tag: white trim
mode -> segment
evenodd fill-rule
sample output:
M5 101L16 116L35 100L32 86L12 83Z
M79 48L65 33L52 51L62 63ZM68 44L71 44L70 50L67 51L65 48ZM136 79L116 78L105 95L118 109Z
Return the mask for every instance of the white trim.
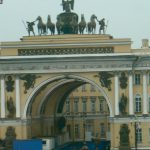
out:
M20 60L29 59L34 59L32 58L37 59L35 58L39 59L40 57L40 59L45 58L43 59L48 58L54 58L52 59L59 58L67 58L71 57L76 58L80 58L92 56L93 57L102 57L106 56L107 57L111 57L111 55L114 60L113 56L131 56L135 57L136 56L131 53L109 53L105 54L107 53L103 54L103 53L101 54L71 54L65 55L67 54L63 55L42 55L26 56L2 56L1 55L0 60L8 60L12 59L10 60L17 59L15 60L20 59ZM119 58L120 60L120 57Z
M150 147L139 147L136 149L140 150L150 150ZM135 150L135 148L130 148L134 150Z
M13 45L15 44L11 45L4 45L5 43L2 45L0 45L0 48L26 48L31 47L29 48L37 47L35 48L39 47L43 47L41 48L46 47L59 47L74 46L89 46L87 47L92 46L104 46L109 45L107 46L111 45L109 46L122 45L130 45L131 43L131 41L116 42L112 41L110 43L110 41L108 42L101 42L89 43L91 42L87 43L79 43L75 44L77 43L65 44L27 44L29 45L25 44L19 44Z

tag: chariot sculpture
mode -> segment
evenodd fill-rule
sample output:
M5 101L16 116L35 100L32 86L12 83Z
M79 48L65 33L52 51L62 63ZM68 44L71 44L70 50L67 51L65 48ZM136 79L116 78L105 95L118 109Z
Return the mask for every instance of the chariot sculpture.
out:
M103 34L101 32L102 29L104 35L106 33L105 28L106 26L104 21L105 21L104 19L100 20L98 20L96 15L94 14L91 15L90 20L87 24L84 17L84 14L81 14L81 20L79 23L79 18L77 13L71 11L74 9L74 0L62 0L62 3L61 3L63 10L63 12L57 15L56 22L55 24L52 20L51 22L51 17L49 14L47 18L47 23L44 23L42 18L43 17L39 16L35 19L36 20L31 22L27 21L27 25L23 22L28 32L29 37L31 31L35 37L34 27L35 23L37 24L38 34L39 36L44 35L50 34L53 35L55 34L55 27L57 31L57 33L58 35L63 34L84 34L86 28L86 32L89 34L96 34L96 23L99 23L100 27L99 30L99 34Z

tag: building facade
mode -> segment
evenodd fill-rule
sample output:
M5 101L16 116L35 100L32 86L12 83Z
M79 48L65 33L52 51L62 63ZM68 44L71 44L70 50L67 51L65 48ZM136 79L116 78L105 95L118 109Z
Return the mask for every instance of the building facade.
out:
M63 130L67 130L70 136L71 139L72 137L74 141L82 141L87 140L91 141L92 139L96 138L100 140L110 140L110 130L109 115L109 111L108 106L105 99L101 94L99 90L94 86L90 84L85 84L80 87L76 89L70 94L66 100L63 111L63 113L66 119L66 129Z
M7 139L8 131L14 138L23 139L34 137L53 136L57 136L62 133L58 129L58 121L64 114L74 125L74 132L69 133L73 140L80 139L84 139L84 135L80 135L79 131L79 127L86 130L92 132L92 136L95 136L107 138L107 135L99 135L104 133L98 130L106 130L110 132L111 150L119 149L126 144L130 149L134 149L137 145L139 149L150 149L150 119L149 115L150 109L150 95L149 97L150 87L149 85L150 81L150 50L146 40L143 41L142 49L131 49L131 39L126 38L122 39L116 39L109 35L69 35L39 36L31 37L23 37L20 41L12 42L2 42L0 46L1 47L0 70L0 118L0 139ZM72 97L71 93L75 90L87 84L96 88L99 93L98 95L89 95L86 91L84 96L79 97L74 93ZM105 106L100 106L103 98L106 104L106 116L103 121L99 119L105 115L101 115L101 109L104 111ZM74 100L70 106L74 109L70 109L73 117L69 118L69 102L68 98L69 94ZM70 131L70 122L65 126L66 131ZM77 124L78 119L83 119L79 121L81 125ZM86 111L90 113L88 119ZM79 102L81 107L76 107ZM86 128L82 127L86 122ZM87 101L90 102L86 108ZM97 129L91 129L95 126ZM101 126L97 128L96 125ZM126 140L124 141L124 136Z

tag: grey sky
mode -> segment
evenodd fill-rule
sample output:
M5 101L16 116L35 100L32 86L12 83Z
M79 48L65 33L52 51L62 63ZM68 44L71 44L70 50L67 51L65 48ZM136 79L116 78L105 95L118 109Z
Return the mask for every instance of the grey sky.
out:
M76 12L79 16L79 20L82 13L84 14L87 22L90 20L90 15L95 14L99 19L106 18L108 22L107 34L111 34L115 38L131 38L133 42L132 48L136 48L141 46L141 39L145 38L150 39L150 0L75 0L75 3L73 12ZM0 41L14 41L18 40L23 36L28 35L22 22L22 20L27 21L32 21L36 19L40 15L45 23L48 15L51 15L52 21L56 23L56 16L62 12L62 6L60 5L62 0L3 0L4 4L0 5ZM35 31L37 35L37 27L35 25ZM97 29L100 27L97 23Z

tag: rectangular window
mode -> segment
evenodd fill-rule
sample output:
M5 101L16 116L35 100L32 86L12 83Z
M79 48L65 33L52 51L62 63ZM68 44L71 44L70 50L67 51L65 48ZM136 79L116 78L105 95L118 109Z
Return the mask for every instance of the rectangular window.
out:
M148 104L148 109L150 113L150 97L149 95Z
M84 85L86 84L82 85L82 92L85 92L86 90L86 85Z
M70 112L70 102L69 98L67 98L66 103L66 112Z
M135 101L135 112L141 112L142 107L141 104L141 97L140 96L136 96Z
M135 80L134 78L135 82L134 80L135 84L136 85L140 85L141 83L141 75L139 74L135 74Z
M99 108L101 113L103 113L105 110L105 100L103 96L100 96L99 99L99 105L100 103Z
M89 123L87 123L86 127L86 131L91 132L93 132L93 125Z
M95 91L95 86L93 85L91 85L91 89L90 87L91 92L95 92L96 90Z
M105 136L105 127L104 123L101 123L100 126L100 134L101 138L104 138Z
M100 103L100 112L104 112L104 100L101 100Z
M150 84L150 72L148 75L148 84Z
M3 4L3 0L0 0L0 4Z
M149 129L149 142L150 140L150 127Z
M88 97L82 97L82 111L84 112L88 111L86 110L87 108L87 104L86 106L87 98Z
M74 100L74 112L77 113L78 111L78 107L79 97L75 97Z
M136 136L137 140L136 138L137 142L137 143L141 143L142 141L142 129L141 128L137 128L136 131Z
M75 137L78 138L79 138L80 135L78 134L80 133L79 130L79 125L77 124L75 124Z
M91 112L95 112L95 105L96 97L90 97L91 101Z

